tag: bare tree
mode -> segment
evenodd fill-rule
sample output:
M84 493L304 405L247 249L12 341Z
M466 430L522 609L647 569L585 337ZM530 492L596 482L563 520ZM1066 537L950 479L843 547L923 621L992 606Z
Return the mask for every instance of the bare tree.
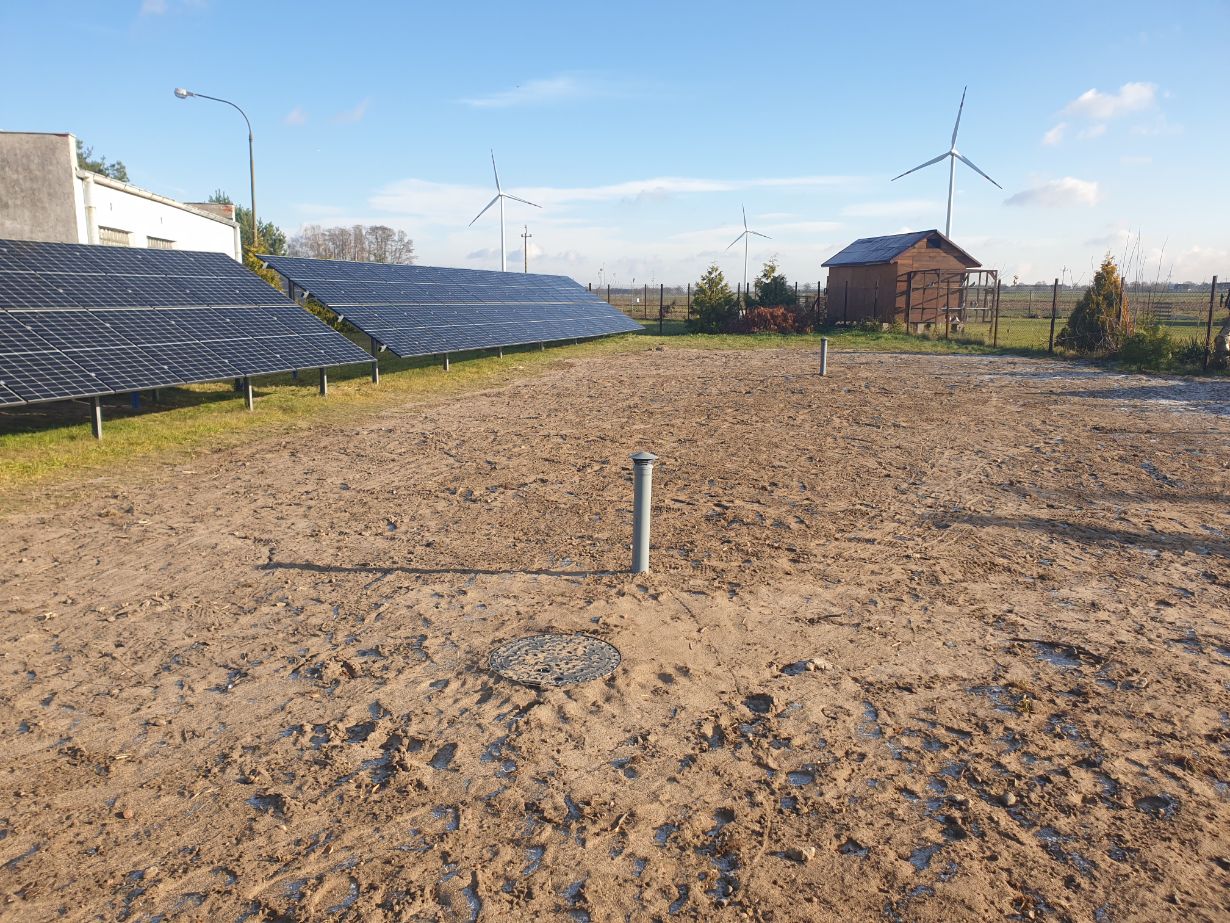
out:
M369 226L357 224L350 227L323 228L319 225L305 225L289 242L289 255L319 259L350 260L382 263L409 264L415 261L413 241L405 232L382 225Z

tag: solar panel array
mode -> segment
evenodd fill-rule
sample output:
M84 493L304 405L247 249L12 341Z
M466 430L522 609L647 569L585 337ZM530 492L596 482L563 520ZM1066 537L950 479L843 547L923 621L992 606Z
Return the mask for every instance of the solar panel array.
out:
M128 392L190 383L371 361L370 356L232 259L220 253L131 249L86 245L0 240L0 406Z
M641 330L641 326L567 277L560 276L268 256L260 257L267 265L399 356L416 356L593 337Z

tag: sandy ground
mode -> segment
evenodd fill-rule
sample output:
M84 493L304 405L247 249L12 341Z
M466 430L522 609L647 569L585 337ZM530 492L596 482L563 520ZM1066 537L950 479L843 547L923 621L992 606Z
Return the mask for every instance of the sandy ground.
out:
M814 920L1227 920L1230 909L1230 385L1173 382L1020 359L835 354L826 380L809 352L659 352L568 360L536 378L458 399L396 409L290 442L282 436L133 478L116 478L0 522L3 655L0 661L0 916L5 920L525 921ZM488 673L487 656L496 643L538 631L585 631L619 646L624 662L606 681L539 693ZM657 452L653 574L629 577L630 452Z

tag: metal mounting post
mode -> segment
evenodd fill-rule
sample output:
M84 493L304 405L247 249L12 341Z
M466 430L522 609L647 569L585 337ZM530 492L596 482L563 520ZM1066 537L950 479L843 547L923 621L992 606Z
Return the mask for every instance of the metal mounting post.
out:
M370 345L370 351L373 357L371 365L371 382L378 384L380 379L378 360L378 347L374 337L369 337Z
M448 352L443 355L443 369L446 373L450 371L450 358Z
M328 392L328 382L327 369L322 366L319 370L319 392L320 396L327 396Z
M102 440L102 417L101 402L99 397L92 398L92 406L91 427L94 438L98 440Z
M253 411L254 407L254 399L252 383L250 377L244 377L242 380L242 389L244 396L245 406L248 411Z
M643 451L631 455L634 465L634 495L632 557L631 572L636 573L648 572L650 568L649 560L651 512L652 478L653 466L658 457L651 453Z
M829 341L827 337L822 337L821 342L820 367L820 375L823 377L827 375L828 351Z

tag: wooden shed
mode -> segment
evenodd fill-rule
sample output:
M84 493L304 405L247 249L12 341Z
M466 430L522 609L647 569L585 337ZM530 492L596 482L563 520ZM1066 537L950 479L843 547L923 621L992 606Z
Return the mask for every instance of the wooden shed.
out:
M905 322L913 324L943 322L959 313L964 303L966 287L971 276L997 275L993 270L980 270L981 263L938 231L933 229L857 240L822 264L829 270L827 286L828 317L831 321L846 322L877 320L884 323Z

